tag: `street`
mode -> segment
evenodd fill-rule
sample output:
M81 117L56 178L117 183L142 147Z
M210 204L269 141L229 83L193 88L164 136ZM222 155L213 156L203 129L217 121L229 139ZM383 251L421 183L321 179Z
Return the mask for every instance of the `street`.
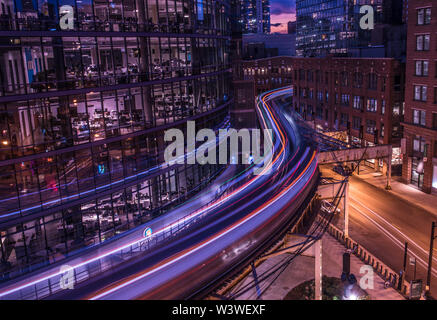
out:
M398 272L402 269L404 256L404 244L408 241L408 253L406 279L410 281L414 276L414 265L410 265L410 257L416 258L417 262L416 279L422 279L425 289L427 271L431 226L432 221L436 221L437 217L431 213L420 208L414 204L403 200L389 192L376 187L354 176L350 178L349 197L349 236L375 255L393 269ZM437 294L437 250L434 250L433 268L431 286L431 292ZM336 225L343 228L344 224L343 210L341 214L333 219ZM320 193L325 197L332 193L332 186L323 186ZM326 176L341 178L330 169L321 171ZM340 206L343 209L343 201Z

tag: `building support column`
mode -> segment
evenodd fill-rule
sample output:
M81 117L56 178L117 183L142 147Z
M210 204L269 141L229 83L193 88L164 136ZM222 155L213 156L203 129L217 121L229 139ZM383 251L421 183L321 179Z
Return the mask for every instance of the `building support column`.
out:
M387 159L387 179L386 190L391 190L391 181L392 167L391 162L392 164L392 154L391 151Z
M348 233L349 215L348 199L349 191L349 181L347 178L344 194L344 237L347 238L348 238L349 234Z

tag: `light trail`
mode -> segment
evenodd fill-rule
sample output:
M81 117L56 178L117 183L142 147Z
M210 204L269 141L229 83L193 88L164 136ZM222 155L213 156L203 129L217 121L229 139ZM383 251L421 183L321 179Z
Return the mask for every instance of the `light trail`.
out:
M154 232L153 237L157 237L158 235L170 230L182 222L186 222L212 210L219 205L227 201L232 197L236 196L251 184L262 178L264 172L269 170L269 167L263 169L262 173L254 177L249 181L231 193L216 201L206 208L196 211L172 223L165 227ZM81 263L73 264L71 267L72 270L77 269L91 263L102 259L114 254L118 253L122 250L129 248L134 245L136 245L145 240L142 236L122 246L117 247L94 257L87 259ZM7 295L37 284L43 281L50 279L65 273L58 270L46 276L38 278L29 282L13 287L3 291L0 290L0 298ZM279 157L284 151L284 145L283 143L280 153L270 165L270 168L277 161ZM286 139L282 133L281 138ZM265 119L263 119L265 126L266 124ZM187 157L186 153L183 157ZM272 93L267 96L270 96Z
M362 211L355 205L351 203L350 206L356 210L359 214L368 220L373 224L388 238L398 247L402 250L404 250L404 243L400 240L391 232L383 226L370 216ZM381 220L394 231L399 234L403 237L408 240L408 243L414 245L418 249L424 254L426 255L429 253L419 245L413 240L404 233L394 226L381 216L373 210L369 208L359 201L353 198L352 202L356 202L363 208L364 208L370 212L375 216ZM410 249L409 254L415 257L423 267L427 268L428 264L428 261L426 261L420 257ZM433 267L432 272L434 276L437 276L437 269ZM432 260L437 262L437 258L435 256Z
M120 284L110 289L92 297L90 297L90 300L98 300L111 293L121 289L156 272L172 264L177 262L185 257L218 240L224 236L255 217L264 210L277 201L297 183L300 179L305 172L305 171L295 180L296 183L292 183L288 188L284 188L279 194L256 211L252 212L246 217L222 232L206 240L200 244L189 250L177 255L176 257L170 259L166 262L139 275L135 276L131 279ZM316 172L317 167L315 165L312 175ZM313 160L316 154L315 151L311 160ZM310 162L305 170L308 169Z
M130 277L110 286L97 294L89 297L92 300L100 299L126 287L159 271L195 253L206 246L217 241L223 237L249 221L278 201L287 193L296 186L296 185L307 171L311 164L314 164L316 152L314 151L310 160L304 169L297 178L296 178L285 188L256 210L251 212L247 215L226 229L210 237L202 242L175 255L169 258L155 266L148 269L140 273ZM280 127L273 115L265 100L265 99L271 95L266 95L262 100L272 119L276 125L276 130ZM282 147L279 153L283 153L285 148L287 139L283 132L279 129L279 133L281 137L281 143ZM314 168L309 179L308 179L303 190L311 180L317 169L317 165L314 165ZM292 173L286 181L285 186L293 176ZM300 167L300 160L296 167ZM264 117L263 119L264 126L266 124ZM294 199L303 191L301 190ZM273 162L276 162L277 157Z
M252 193L268 183L281 172L280 168L287 168L300 151L300 146L296 146L293 154L285 165L286 155L286 147L289 141L279 120L266 100L283 95L291 89L285 89L273 90L263 95L256 105L260 116L261 123L264 128L269 127L269 122L276 134L280 139L274 143L275 150L266 156L271 157L275 154L274 160L265 167L260 175L254 176L248 181L228 194L214 201L206 207L195 211L154 232L153 238L166 232L182 222L188 222L204 214L208 214L215 209L228 203L233 204L248 196L247 194L241 198L240 194L245 190L251 188L258 182L262 183ZM176 255L165 260L144 272L137 274L134 278L130 277L122 283L115 284L96 295L91 299L102 298L112 293L167 267L196 252L225 236L231 234L235 229L244 225L264 211L276 204L306 176L306 184L298 192L293 199L297 198L312 180L317 170L317 163L314 150L309 161L305 163L304 170L289 184L290 180L301 165L301 160L290 170L284 184L284 188L259 207L225 229L196 245L188 248ZM146 239L141 236L123 245L113 246L107 250L73 265L71 269L76 269L114 254L118 254L122 250L138 244ZM45 276L37 277L0 289L0 297L4 297L10 294L58 276L64 273L59 270L54 270ZM244 175L249 177L255 166L249 166L253 169L247 171ZM309 148L303 153L302 160L308 156ZM262 173L273 172L270 177ZM225 185L236 176L221 184ZM216 215L226 208L214 213Z

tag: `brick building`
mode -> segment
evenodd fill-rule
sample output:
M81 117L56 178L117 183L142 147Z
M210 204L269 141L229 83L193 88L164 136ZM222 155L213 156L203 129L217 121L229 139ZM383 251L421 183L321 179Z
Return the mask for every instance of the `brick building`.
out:
M308 121L313 121L316 127L322 130L349 131L353 143L365 145L382 144L393 144L393 161L399 163L400 159L401 123L403 112L403 66L398 60L390 58L338 58L334 57L320 58L275 57L271 58L243 62L244 79L253 79L256 94L275 88L292 85L294 89L293 107Z
M405 122L403 122L405 142L402 149L404 161L403 174L403 179L405 183L411 184L428 193L437 192L437 2L432 0L408 0L408 27L407 50L405 107Z

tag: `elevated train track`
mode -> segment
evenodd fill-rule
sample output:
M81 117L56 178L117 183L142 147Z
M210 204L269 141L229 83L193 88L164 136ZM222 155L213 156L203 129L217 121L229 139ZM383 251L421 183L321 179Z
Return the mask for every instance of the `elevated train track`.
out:
M222 184L229 190L215 200L187 215L186 208L182 207L178 209L184 220L190 222L175 235L155 247L87 280L77 284L73 290L61 290L44 297L56 299L182 299L202 297L218 287L227 278L234 276L257 257L276 244L287 231L301 220L305 207L314 196L318 181L317 152L310 143L300 136L295 117L291 112L291 108L284 102L284 97L290 97L291 88L282 88L262 94L257 99L257 111L262 127L272 129L274 146L271 154L266 156L272 159L261 175L253 175L255 165ZM37 275L0 288L0 298L7 299L16 298L18 293L37 285L42 281L58 280L61 274L59 270L48 271L42 276ZM137 233L130 233L128 241L112 242L89 258L71 262L70 267L75 271L99 260L99 255L110 255L122 246L145 241L141 229ZM154 225L154 236L167 230L173 222L165 218L162 225Z

